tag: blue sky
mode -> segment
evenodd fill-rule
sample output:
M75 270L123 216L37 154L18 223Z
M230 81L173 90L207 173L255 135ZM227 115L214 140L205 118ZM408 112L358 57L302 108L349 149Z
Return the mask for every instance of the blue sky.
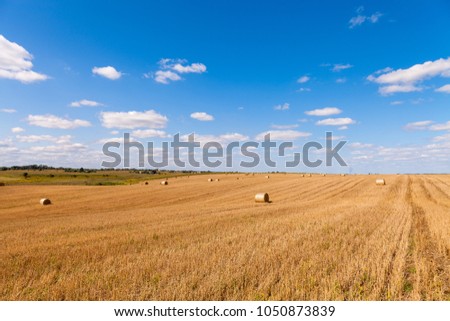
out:
M226 142L234 138L244 141L254 139L269 131L277 138L294 141L297 147L310 140L324 141L325 131L332 131L335 136L348 142L343 151L348 168L332 167L319 170L333 172L448 172L450 168L450 2L434 1L425 5L422 1L233 1L138 1L119 2L65 1L0 1L0 165L40 163L59 166L100 167L102 143L129 132L138 140L160 142L177 133L186 134L194 132L203 138Z

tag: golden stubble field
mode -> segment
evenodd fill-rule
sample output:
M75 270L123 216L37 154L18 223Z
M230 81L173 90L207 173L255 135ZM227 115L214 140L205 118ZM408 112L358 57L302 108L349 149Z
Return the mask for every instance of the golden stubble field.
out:
M249 176L236 174L171 178L168 186L161 186L159 181L127 186L0 186L0 300L450 300L450 175L384 175L387 186L375 186L375 176L327 176L271 175L269 180L262 175ZM268 192L273 202L269 204L256 204L253 196L258 192ZM43 197L51 198L53 205L41 206L38 200ZM209 177L220 178L220 182L206 182Z

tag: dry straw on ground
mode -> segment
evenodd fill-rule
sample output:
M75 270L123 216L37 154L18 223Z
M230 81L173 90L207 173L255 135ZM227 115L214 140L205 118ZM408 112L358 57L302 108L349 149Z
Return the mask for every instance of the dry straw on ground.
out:
M177 181L171 188L152 189L151 200L147 189L138 184L128 186L4 186L0 195L0 300L443 300L450 301L450 175L395 175L383 177L390 183L381 189L375 184L373 176L351 175L344 180L336 175L325 179L300 180L298 175L270 175L274 178L266 181L263 176L235 181L235 174L219 184L205 184L205 177L201 175ZM261 191L267 192L276 201L267 206L255 202L252 196ZM55 205L44 207L35 201L48 194Z

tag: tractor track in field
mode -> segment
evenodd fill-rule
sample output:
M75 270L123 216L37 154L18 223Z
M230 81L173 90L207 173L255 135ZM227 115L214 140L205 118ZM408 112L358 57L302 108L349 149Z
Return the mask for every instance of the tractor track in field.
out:
M450 299L449 257L444 253L440 253L436 251L437 245L430 231L426 217L426 213L424 209L414 201L414 193L411 180L409 178L406 199L411 207L411 211L412 223L408 241L408 249L404 273L403 296L410 299L419 300L435 300ZM419 289L429 288L429 286L436 288L441 288L440 295L443 297L428 297L424 291ZM421 270L421 266L426 266L428 269L426 276ZM425 195L430 195L429 191L423 186L426 190Z

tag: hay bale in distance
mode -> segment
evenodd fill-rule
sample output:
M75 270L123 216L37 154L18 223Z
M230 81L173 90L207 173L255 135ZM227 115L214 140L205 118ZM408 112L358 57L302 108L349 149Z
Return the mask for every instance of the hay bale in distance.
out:
M42 198L40 201L40 204L43 205L50 205L51 203L50 199L46 198Z
M214 180L217 182L218 182L221 180L219 179Z
M168 185L168 181L166 180L163 181L159 184L164 185Z
M302 174L301 173L300 177L304 177L306 175Z
M209 177L208 182L213 182L213 180L214 179L210 178Z
M143 183L146 185L148 185L148 182Z
M260 203L269 203L269 195L266 193L257 193L255 196L255 202Z
M376 185L385 185L386 184L384 179L376 179Z
M0 186L5 186L5 183L4 182L0 182Z
M265 178L268 179L270 178L269 175L266 175Z

